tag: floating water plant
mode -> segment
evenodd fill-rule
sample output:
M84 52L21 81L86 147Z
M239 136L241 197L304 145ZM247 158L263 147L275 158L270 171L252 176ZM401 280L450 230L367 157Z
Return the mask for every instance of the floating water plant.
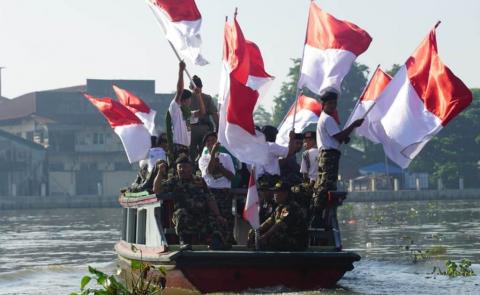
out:
M135 271L140 275L136 279L133 275L129 286L118 280L115 275L108 275L90 266L88 268L91 275L87 275L82 278L80 286L81 293L72 293L69 295L155 295L162 294L166 284L165 276L166 274L165 269L143 262L142 257L141 260L132 260L131 265L132 272ZM87 288L92 279L96 281L97 285L96 288ZM151 271L158 270L163 276L151 275ZM132 250L142 252L132 245ZM121 274L119 271L117 275Z
M475 276L475 274L472 268L471 267L472 264L470 260L466 259L462 259L459 264L453 261L449 260L445 262L445 264L446 270L442 271L440 267L435 266L433 269L432 274L445 275L449 276L450 277L456 277L461 276L466 277L471 276Z

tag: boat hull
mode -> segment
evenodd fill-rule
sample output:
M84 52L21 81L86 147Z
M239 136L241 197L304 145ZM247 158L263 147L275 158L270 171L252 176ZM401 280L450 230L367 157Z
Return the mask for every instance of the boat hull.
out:
M346 272L353 269L353 262L360 260L360 256L354 253L348 252L311 251L303 252L229 251L212 251L196 250L194 251L172 251L151 255L142 253L142 259L158 266L164 266L167 270L167 288L204 293L219 292L238 292L251 289L281 286L295 290L312 290L320 288L333 288ZM124 261L123 266L125 271L129 272L128 261L132 259L136 259L134 254L118 250L125 247L116 247L120 258Z

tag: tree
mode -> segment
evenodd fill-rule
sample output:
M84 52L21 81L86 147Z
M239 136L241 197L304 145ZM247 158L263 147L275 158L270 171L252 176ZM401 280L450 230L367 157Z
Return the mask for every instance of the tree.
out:
M268 125L272 125L272 115L267 111L265 109L262 105L259 105L257 109L255 110L253 115L254 117L254 121L256 125L263 126Z
M432 180L441 179L446 187L454 188L458 188L458 178L463 177L465 181L465 185L471 187L478 186L478 181L480 176L478 164L480 158L479 154L480 146L480 89L472 89L473 97L473 101L471 105L446 126L431 140L417 157L411 163L409 170L414 171L431 173L433 177Z
M354 62L350 71L345 78L341 86L341 93L338 102L338 108L339 116L344 123L352 111L357 100L366 84L369 71L368 66ZM283 82L279 95L274 98L273 117L272 124L277 127L283 119L288 110L295 101L297 82L298 82L301 59L292 59L293 65L289 70L287 81ZM318 95L313 93L307 89L304 89L304 94L312 97L318 99Z

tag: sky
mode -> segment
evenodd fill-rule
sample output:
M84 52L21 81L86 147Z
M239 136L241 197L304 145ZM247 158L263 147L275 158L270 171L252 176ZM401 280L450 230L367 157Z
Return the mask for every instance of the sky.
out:
M98 79L155 79L156 91L162 93L174 92L178 63L148 7L143 0L0 0L0 66L4 66L2 77L2 95L11 98L30 92L85 84L87 78ZM374 69L378 63L388 70L394 63L403 64L408 57L438 20L443 21L437 31L437 39L440 56L446 65L471 88L480 86L480 58L480 0L317 0L323 9L337 18L350 21L367 31L374 38L369 49L356 60ZM309 0L195 0L203 18L202 30L203 54L211 63L201 68L187 63L188 70L204 79L204 92L215 95L218 91L225 15L232 17L235 7L240 11L237 18L246 38L256 43L262 51L267 72L276 77L268 93L260 103L270 110L291 65L291 58L301 57L304 41Z

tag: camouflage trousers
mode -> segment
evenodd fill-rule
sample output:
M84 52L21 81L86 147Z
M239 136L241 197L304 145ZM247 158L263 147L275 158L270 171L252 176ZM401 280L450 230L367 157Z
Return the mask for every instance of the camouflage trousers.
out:
M294 236L288 235L284 230L279 230L269 236L269 237L266 241L262 242L260 246L261 250L268 251L304 251L307 247L307 237L301 238ZM247 246L250 248L255 248L255 234L253 230L249 231Z
M187 209L182 208L177 210L173 213L172 222L174 223L175 227L176 234L180 237L190 236L195 244L209 244L211 240L213 234L219 234L222 238L224 237L223 232L225 231L221 225L219 225L215 217L209 214L193 214L189 213Z
M337 191L337 185L339 165L340 154L339 150L331 149L329 150L321 150L318 156L318 175L315 183L313 199L310 207L316 211L315 209L322 208L324 207L324 202L326 201L327 191Z
M225 236L225 241L231 244L236 244L234 237L235 217L232 213L232 209L233 195L231 189L220 189L210 188L211 191L215 198L221 216L225 218L227 221Z

